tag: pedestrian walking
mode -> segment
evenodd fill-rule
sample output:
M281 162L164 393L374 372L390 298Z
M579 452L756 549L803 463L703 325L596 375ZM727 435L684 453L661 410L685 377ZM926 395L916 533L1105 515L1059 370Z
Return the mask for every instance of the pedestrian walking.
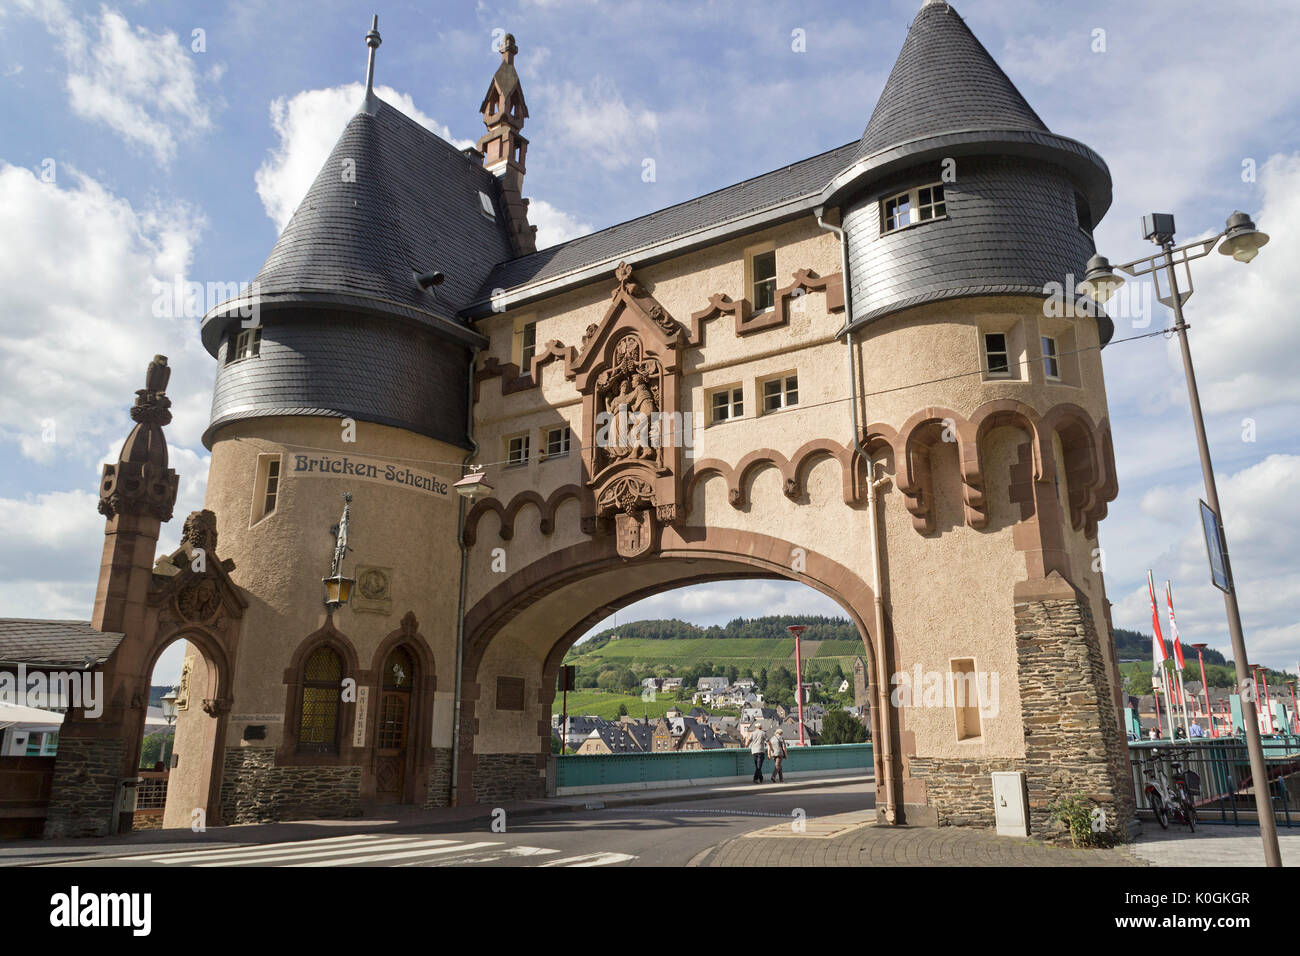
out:
M783 762L788 754L782 731L778 727L767 743L767 753L774 761L774 768L770 777L770 782L784 782L783 767Z
M753 783L763 783L763 767L766 754L766 748L767 736L761 726L755 725L749 740L751 753L754 759L755 769Z

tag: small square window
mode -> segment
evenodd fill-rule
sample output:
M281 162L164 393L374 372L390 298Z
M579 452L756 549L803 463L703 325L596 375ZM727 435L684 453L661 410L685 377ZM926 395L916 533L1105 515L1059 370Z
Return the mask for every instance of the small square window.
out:
M1049 379L1060 380L1060 367L1056 341L1054 337L1042 336L1041 341L1045 376Z
M1009 356L1005 333L985 333L984 339L987 373L992 376L1010 376Z
M776 273L775 250L754 254L752 261L753 291L753 308L756 313L772 308L775 302Z
M798 404L798 384L796 375L788 375L766 381L763 385L763 409L764 413L777 411Z
M905 193L899 196L886 200L884 206L884 231L892 231L910 224L910 194Z
M257 357L260 351L261 326L248 329L242 329L231 334L225 364L230 364L243 359Z
M518 467L527 465L530 457L530 438L526 434L507 439L507 467Z
M536 322L530 322L523 325L522 332L520 362L520 368L521 374L531 374L531 363L536 353Z
M945 188L942 184L931 184L924 187L920 187L884 199L881 204L881 232L886 233L919 223L945 218L947 214Z
M743 417L743 390L739 387L729 387L713 392L711 398L711 422L717 423Z
M571 439L571 429L567 425L563 427L547 429L545 439L545 451L547 459L565 457L570 453Z
M1075 203L1076 218L1078 227L1091 234L1093 230L1093 225L1090 207L1086 198L1079 192L1074 193Z
M920 221L927 221L933 219L941 218L946 215L946 205L944 197L944 188L941 184L919 189L917 195L917 208Z

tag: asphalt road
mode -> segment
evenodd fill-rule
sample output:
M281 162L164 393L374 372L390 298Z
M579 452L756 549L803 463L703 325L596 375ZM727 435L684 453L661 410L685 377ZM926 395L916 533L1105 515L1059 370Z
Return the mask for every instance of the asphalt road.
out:
M871 808L872 792L860 783L799 791L765 791L760 787L715 799L506 817L503 832L495 832L489 819L466 823L377 828L343 823L294 839L277 838L277 842L251 842L246 831L239 843L121 847L129 856L109 856L113 849L100 846L99 852L45 865L86 867L379 866L518 866L593 867L616 866L684 866L721 844L747 832L798 819L800 810L810 824L819 817Z

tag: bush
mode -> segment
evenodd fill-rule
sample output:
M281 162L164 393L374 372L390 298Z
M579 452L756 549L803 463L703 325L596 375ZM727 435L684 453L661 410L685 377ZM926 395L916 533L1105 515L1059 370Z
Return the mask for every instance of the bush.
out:
M1075 847L1097 847L1109 845L1109 833L1104 829L1094 830L1094 821L1099 810L1095 804L1081 793L1075 793L1060 796L1048 806L1049 818L1052 822L1061 823L1067 828Z

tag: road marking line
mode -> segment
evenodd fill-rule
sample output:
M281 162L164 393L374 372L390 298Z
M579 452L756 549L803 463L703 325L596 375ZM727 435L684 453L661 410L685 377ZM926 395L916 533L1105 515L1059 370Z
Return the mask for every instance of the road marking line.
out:
M208 850L197 850L160 854L144 858L156 862L167 863L217 859L227 857L241 856L249 853L300 852L309 852L332 848L336 846L350 846L361 848L380 839L379 835L359 835L354 837L319 840L297 841L269 844L248 844L242 846Z
M197 862L192 865L204 867L258 865L289 860L297 860L306 857L317 859L363 853L376 849L392 849L412 845L411 838L395 838L388 840L378 841L359 846L354 846L325 850L287 851L270 855L255 854L244 857L235 857L209 862ZM453 841L439 840L429 844L444 844Z
M357 857L347 857L335 860L326 860L319 863L312 861L285 864L290 867L335 866L369 863L419 856L428 856L472 850L484 847L500 845L492 842L476 842L478 843L460 844L438 848L429 848ZM430 843L445 843L449 841L430 841Z
M596 852L552 861L539 865L543 867L587 867L602 866L635 859L634 855L611 852Z
M559 853L560 850L536 847L522 846L518 847L505 848L501 853L488 853L469 857L446 860L433 861L430 866L441 867L490 864L507 858L534 857ZM406 863L396 864L400 866L419 866L424 864L419 860Z

